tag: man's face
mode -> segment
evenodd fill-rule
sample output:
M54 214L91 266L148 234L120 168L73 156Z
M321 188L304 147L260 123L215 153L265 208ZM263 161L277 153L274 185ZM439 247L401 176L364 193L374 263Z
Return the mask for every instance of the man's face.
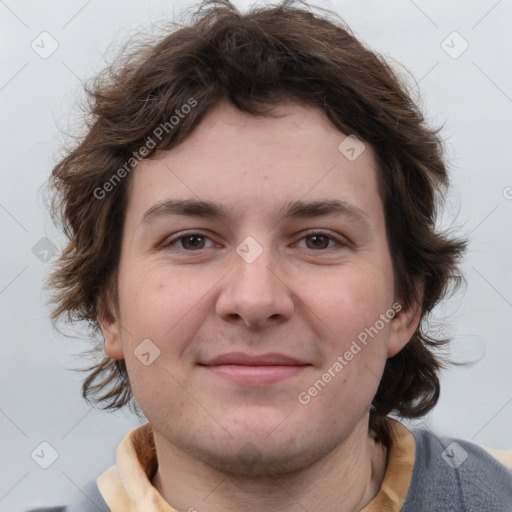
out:
M131 176L118 279L118 318L106 316L102 321L108 355L125 359L135 398L152 425L158 445L164 443L219 468L248 473L290 470L310 465L357 432L366 436L369 407L379 384L386 358L400 351L417 327L411 313L402 310L394 320L389 319L396 310L392 266L387 242L382 200L378 195L375 157L369 145L355 160L346 140L343 153L338 147L346 138L317 110L294 105L281 105L282 119L252 117L225 103L215 106L188 140L156 159L140 163ZM211 202L225 216L217 217L198 207L184 213L167 201ZM336 202L342 206L330 212L304 208L286 213L291 205Z

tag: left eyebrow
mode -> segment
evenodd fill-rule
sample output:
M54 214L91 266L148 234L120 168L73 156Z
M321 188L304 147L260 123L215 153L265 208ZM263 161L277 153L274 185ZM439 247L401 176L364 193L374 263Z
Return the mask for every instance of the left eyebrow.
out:
M299 200L288 203L278 213L279 218L313 218L323 216L343 216L362 225L371 230L371 223L367 214L361 208L342 200L331 199L308 202ZM205 218L213 218L225 220L229 217L228 212L221 206L209 201L185 199L167 199L152 206L143 215L142 222L147 224L160 217L167 217L175 215L200 217Z

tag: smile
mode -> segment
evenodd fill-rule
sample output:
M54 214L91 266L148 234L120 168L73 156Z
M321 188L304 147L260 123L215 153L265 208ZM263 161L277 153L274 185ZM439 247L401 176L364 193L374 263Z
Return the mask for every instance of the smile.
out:
M272 366L268 365L258 366L234 365L217 365L213 366L205 366L206 369L221 377L243 384L255 385L262 384L272 384L294 376L303 371L309 365L293 366L295 365L277 366Z
M311 365L286 355L274 353L261 355L251 355L237 352L222 355L206 361L200 364L200 366L218 376L241 384L252 385L273 384L295 376L299 374Z

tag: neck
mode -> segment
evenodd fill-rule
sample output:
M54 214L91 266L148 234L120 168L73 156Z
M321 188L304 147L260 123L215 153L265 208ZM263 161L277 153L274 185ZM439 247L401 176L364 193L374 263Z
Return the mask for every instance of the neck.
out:
M366 428L357 427L351 436L334 448L329 454L305 469L282 475L270 475L254 477L224 474L180 450L154 431L156 449L158 456L159 466L152 483L166 501L179 510L218 512L245 510L263 510L268 509L278 512L295 512L299 510L318 510L342 512L356 512L361 510L378 494L386 469L387 448L375 441L368 431L366 423Z

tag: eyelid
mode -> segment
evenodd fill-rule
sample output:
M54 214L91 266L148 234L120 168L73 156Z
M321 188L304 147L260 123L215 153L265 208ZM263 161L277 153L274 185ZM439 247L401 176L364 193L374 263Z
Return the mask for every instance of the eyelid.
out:
M305 238L316 235L322 235L327 237L336 242L339 246L343 247L352 246L351 242L347 238L332 231L325 229L317 228L319 229L312 228L305 231L298 240L299 241ZM316 252L327 252L336 248L332 248L330 249L319 250Z
M335 233L329 230L318 228L310 228L301 234L301 235L294 244L295 244L301 241L305 238L317 235L322 235L337 243L339 247L345 247L353 245L346 237ZM186 231L178 232L164 239L157 247L164 249L170 247L177 242L184 238L194 235L198 235L210 240L214 243L216 243L209 234L200 230L188 230ZM319 249L315 251L314 249L306 249L318 252L328 252L336 249L334 247L329 249ZM178 249L186 252L195 252L199 253L207 248L202 248L204 249L192 250Z
M158 243L158 248L164 249L169 247L184 238L186 238L194 235L198 235L210 240L215 243L210 235L200 230L188 230L186 231L182 231L174 234L167 237L159 244ZM185 251L185 249L182 249L183 251L188 252L199 252L205 249L200 249L196 251Z

